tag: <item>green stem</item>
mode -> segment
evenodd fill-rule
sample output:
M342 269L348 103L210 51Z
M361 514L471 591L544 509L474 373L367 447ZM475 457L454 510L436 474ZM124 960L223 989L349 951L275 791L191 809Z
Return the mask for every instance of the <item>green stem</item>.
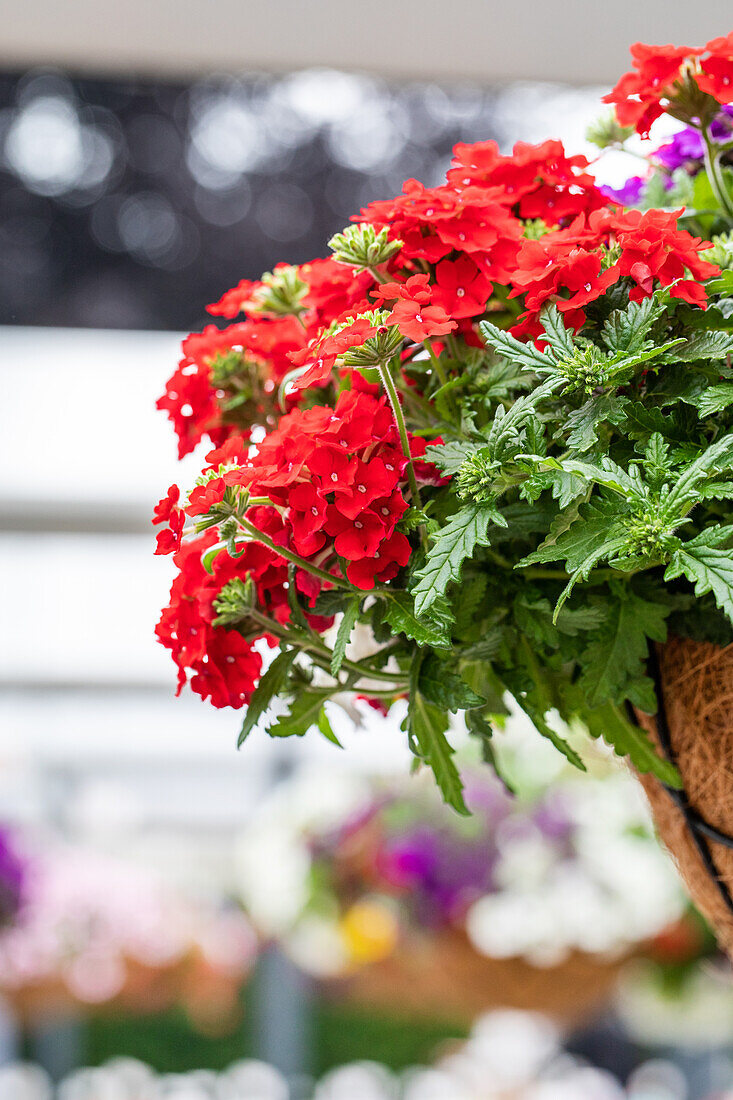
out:
M722 209L729 217L733 218L733 201L729 192L721 169L720 160L721 151L711 139L708 128L706 126L702 132L704 143L704 157L707 174L713 191Z
M448 384L448 377L438 356L434 349L432 342L429 338L425 338L423 342L429 354L432 365L440 382L442 388ZM446 396L447 405L450 412L457 422L460 422L460 417L457 410L452 393L448 392Z
M385 273L380 272L379 269L371 266L365 268L373 277L378 284L380 284L386 281L389 281L390 276Z
M249 613L249 617L255 621L268 633L291 645L304 653L308 653L315 663L329 673L332 651L314 634L311 638L295 632L258 611L254 610ZM345 658L342 662L342 668L357 673L361 679L385 681L391 684L406 684L406 677L399 673L386 672ZM335 678L340 688L347 689Z
M420 509L421 502L412 460L406 426L401 405L390 367L388 363L380 363L378 367L379 373L390 403L398 430L403 453L407 461L407 474L414 505Z
M322 581L347 590L352 590L352 586L344 579L333 575L308 561L297 554L277 544L268 536L258 529L245 518L237 520L239 526L254 539L258 541L286 560L316 577Z
M432 342L429 338L425 337L423 341L425 347L428 352L431 362L442 386L447 385L448 379L438 356L433 347Z

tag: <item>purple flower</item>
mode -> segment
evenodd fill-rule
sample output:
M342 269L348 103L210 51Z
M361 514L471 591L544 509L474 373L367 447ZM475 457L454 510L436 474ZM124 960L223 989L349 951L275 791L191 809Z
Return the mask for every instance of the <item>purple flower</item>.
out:
M733 103L722 107L721 111L711 125L710 132L714 140L719 141L725 141L731 138L733 131Z
M17 851L11 833L6 828L0 827L0 926L11 923L17 914L23 899L23 892L26 876L26 866Z
M686 167L690 162L696 162L702 159L704 154L704 147L702 138L698 131L692 128L685 128L674 135L671 141L657 149L654 155L655 159L670 172L682 167Z
M397 897L420 927L438 928L461 922L473 901L497 890L496 871L502 857L502 850L509 836L542 833L555 848L572 858L572 842L575 827L563 798L552 792L526 806L512 799L494 776L473 773L466 776L466 799L474 815L468 819L458 818L445 808L433 791L413 800L400 795L384 794L338 832L322 839L313 852L317 858L336 867L336 882L351 897L361 882L365 889L382 891Z
M601 186L600 190L606 197L625 206L634 206L639 204L641 199L642 191L646 183L646 179L642 175L629 178L620 189L614 189L609 186Z

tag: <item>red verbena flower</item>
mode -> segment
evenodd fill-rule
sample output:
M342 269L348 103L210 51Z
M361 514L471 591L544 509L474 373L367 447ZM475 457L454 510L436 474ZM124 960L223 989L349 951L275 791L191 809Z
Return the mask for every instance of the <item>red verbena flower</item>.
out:
M672 45L652 46L636 42L631 48L634 70L622 76L612 91L603 97L603 102L614 105L619 123L624 126L633 126L644 137L648 137L651 125L661 115L674 92L673 84L680 77L684 63L702 54L703 50L685 46L677 47Z
M708 93L720 104L728 104L733 103L733 31L728 36L715 38L706 44L705 50L710 55L701 61L702 73L695 78L701 90Z

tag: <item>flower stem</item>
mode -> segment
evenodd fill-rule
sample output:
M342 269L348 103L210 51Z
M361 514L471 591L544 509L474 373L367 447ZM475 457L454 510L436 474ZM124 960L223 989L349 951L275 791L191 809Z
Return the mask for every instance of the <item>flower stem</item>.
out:
M711 187L722 209L729 217L733 218L733 200L728 190L724 176L721 169L720 160L721 150L711 140L708 127L705 127L702 132L704 143L704 158L706 170Z
M265 631L305 653L309 653L314 662L329 673L332 651L315 635L310 636L292 631L286 626L257 611L252 611L249 616L260 624ZM360 679L383 681L397 685L406 683L406 677L400 673L391 673L352 661L344 657L341 668L358 674ZM346 689L335 676L334 678L341 689ZM396 685L395 694L401 689Z
M322 569L293 552L277 544L268 536L257 528L245 518L236 520L239 525L250 537L268 547L275 553L324 582L346 589L353 589L349 582Z
M407 461L407 474L414 505L419 508L421 504L419 491L413 465L405 421L394 380L388 363L379 363L378 370L390 403L398 430L403 453Z
M449 381L440 361L439 357L433 348L432 341L426 337L423 342L442 387Z

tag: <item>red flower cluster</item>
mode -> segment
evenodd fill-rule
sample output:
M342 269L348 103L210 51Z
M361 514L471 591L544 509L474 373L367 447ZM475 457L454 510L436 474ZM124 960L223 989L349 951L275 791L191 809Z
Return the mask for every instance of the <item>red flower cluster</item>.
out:
M238 631L214 626L214 600L231 579L251 577L255 583L259 609L277 623L286 623L291 615L285 586L288 578L287 561L274 550L257 541L237 541L236 559L222 549L205 571L201 555L219 540L215 528L179 548L184 512L195 519L222 502L227 487L245 486L251 496L266 497L273 503L254 506L246 512L246 520L273 542L337 575L342 560L351 583L364 591L395 576L410 558L410 542L395 526L408 507L402 493L406 463L389 405L371 392L344 391L333 408L316 407L287 414L252 455L244 456L244 442L233 438L209 455L213 471L233 459L239 463L195 487L183 512L177 506L179 491L174 485L155 510L154 522L171 524L159 537L160 552L176 550L174 561L179 570L156 632L160 641L170 650L179 669L179 691L191 671L191 688L216 706L241 706L251 695L261 668L259 655ZM296 572L297 587L313 602L323 583L302 569ZM430 482L437 476L434 467L417 462L417 474ZM315 629L325 629L331 621L310 616ZM424 453L425 441L411 440L416 457ZM265 627L259 636L269 637Z
M171 485L168 490L166 496L161 499L154 509L152 522L155 526L164 523L168 525L157 534L157 540L155 554L169 554L180 549L182 534L185 523L185 515L178 505L180 494L179 486Z
M710 114L714 113L715 102L725 104L733 102L733 32L727 36L711 40L704 48L676 47L671 45L653 46L637 43L631 47L634 70L623 75L613 90L603 100L615 106L617 119L622 126L633 126L643 137L648 137L651 125L682 92L680 81L688 74L699 90L712 98ZM694 108L699 117L700 105L696 104Z
M541 218L550 225L562 226L580 214L589 214L607 203L587 172L588 161L582 156L567 157L560 142L549 141L537 146L518 143L510 157L501 155L495 142L456 145L446 184L428 189L415 180L407 180L402 197L372 204L356 219L388 228L390 239L401 239L404 245L388 265L395 289L390 319L410 341L443 335L457 328L470 335L470 321L484 312L495 283L510 285L517 269L525 219ZM263 390L274 395L281 381L296 366L309 368L288 393L287 409L297 403L304 388L329 385L339 355L375 334L368 324L353 321L356 316L374 307L374 276L329 258L315 260L294 269L306 288L295 315L267 312L268 283L245 279L208 308L211 313L231 320L244 310L248 318L221 330L212 325L184 340L182 360L157 404L171 419L179 440L179 456L187 455L206 435L216 447L231 434L248 430L241 417L226 414L228 395L211 372L218 358L238 354L260 373ZM435 265L433 274L411 295L407 282L423 261ZM336 323L349 325L335 335L323 332ZM278 265L272 274L275 278L289 265Z
M428 275L414 275L403 283L393 282L382 284L375 292L375 296L383 302L394 302L393 309L387 319L387 324L395 324L399 329L401 334L411 340L419 342L431 337L445 335L454 330L457 326L443 306L432 304L433 292ZM450 272L444 272L444 292L448 295L450 284ZM474 267L474 272L469 275L469 284L479 278L481 273ZM448 265L454 269L456 265Z
M436 263L455 252L470 255L486 276L498 282L506 282L514 265L521 227L495 189L474 185L459 189L450 184L428 189L416 180L407 180L401 197L384 202L375 202L363 210L356 220L369 222L379 228L388 227L390 238L404 241L398 259Z
M705 308L706 292L699 282L719 273L719 269L701 258L700 253L710 245L678 228L677 214L654 209L643 214L639 210L624 211L596 211L587 218L579 217L569 228L547 234L540 239L525 241L521 250L510 296L524 295L526 310L516 332L537 335L542 331L537 315L545 302L554 301L568 324L578 330L586 320L585 307L603 295L609 287L625 276L633 282L630 298L637 301L650 296L658 286L669 287L671 296Z
M251 642L236 630L213 626L216 613L213 607L214 601L225 584L235 578L250 575L255 582L263 607L269 607L273 616L281 620L288 615L287 595L284 585L287 580L287 569L284 562L258 543L247 543L243 556L233 560L225 551L216 556L210 574L202 566L202 554L217 541L217 534L211 530L203 536L185 544L174 557L179 572L172 585L169 604L163 611L155 633L163 646L170 650L178 669L178 694L191 674L191 689L217 707L240 707L249 701L261 671L261 657Z
M411 550L408 539L394 528L407 507L401 488L406 465L391 410L385 399L367 392L344 391L333 408L318 406L305 411L297 409L282 419L277 430L269 434L258 447L257 453L240 466L221 477L221 493L225 485L243 485L256 497L267 496L275 506L286 510L287 545L304 558L317 558L329 568L335 567L334 556L346 560L346 574L352 585L369 590L378 581L390 580L407 561ZM425 451L423 440L413 440L416 455ZM190 502L194 510L200 507L193 493Z
M308 287L302 301L303 312L299 316L270 314L260 306L261 295L268 289L265 283L243 280L208 309L212 314L233 318L244 309L252 312L246 320L220 330L214 325L207 326L202 333L191 334L183 343L183 357L156 406L168 414L179 440L179 458L191 452L205 435L217 446L232 432L242 432L243 424L226 424L222 411L222 394L212 382L212 365L216 358L235 351L259 367L264 389L272 393L293 367L290 357L307 343L338 315L364 301L365 289L375 281L369 273L355 274L353 270L329 258L313 261L298 268L298 275Z
M702 72L697 78L698 87L711 96L720 104L729 104L733 102L733 31L728 36L716 38L707 43L705 50L709 55L701 61Z
M510 207L516 217L524 219L541 219L551 225L557 225L582 213L589 213L606 205L606 200L598 188L593 177L583 170L590 164L584 155L567 156L561 141L549 140L539 145L517 142L511 155L502 156L495 141L470 144L458 144L453 151L453 166L447 175L448 182L458 188L480 185L495 188L499 201Z

